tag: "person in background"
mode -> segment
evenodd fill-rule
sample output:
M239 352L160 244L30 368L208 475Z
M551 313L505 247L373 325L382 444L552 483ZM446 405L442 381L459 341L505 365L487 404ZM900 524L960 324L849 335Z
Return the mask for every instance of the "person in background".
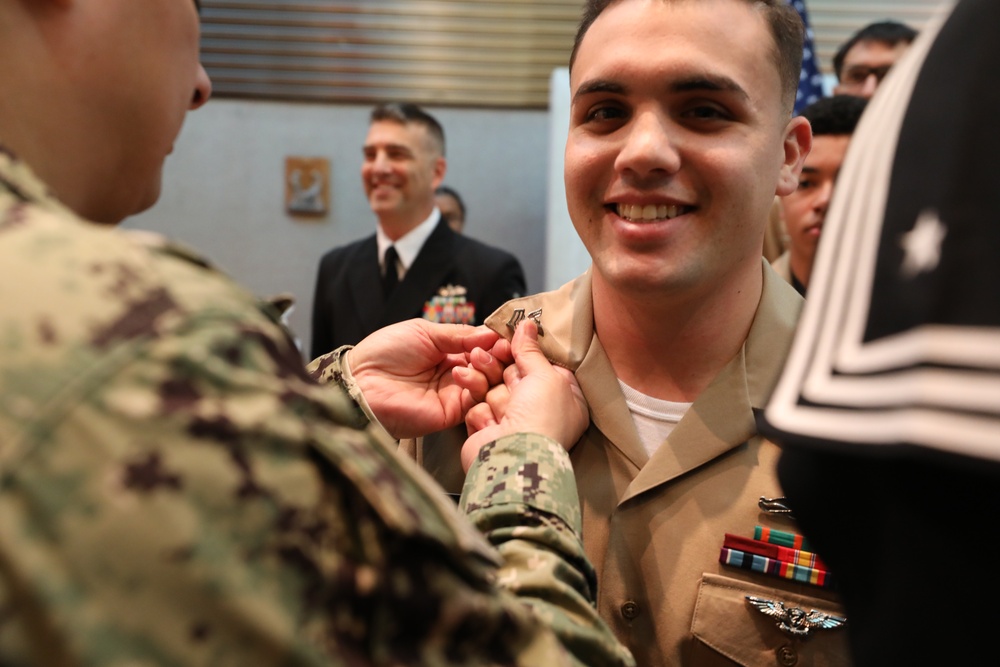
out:
M996 186L999 177L1000 131L994 119L1000 96L995 77L1000 65L1000 4L986 0L960 0L947 16L930 22L907 54L893 69L868 107L855 135L827 219L804 313L784 372L763 415L761 429L784 445L779 470L789 505L821 557L835 570L848 614L853 662L857 667L996 663L996 628L1000 625L1000 581L992 571L996 519L1000 512L1000 274L1000 190Z
M354 344L381 326L415 317L446 323L479 324L507 299L524 294L527 288L521 264L512 254L452 231L435 204L435 191L442 183L447 169L444 132L437 120L417 105L402 103L375 107L363 149L362 182L377 223L374 235L329 251L319 263L313 307L311 351L314 358L344 344Z
M196 2L184 0L0 0L0 350L0 665L308 665L635 664L595 614L593 572L579 544L579 505L563 443L575 440L586 425L586 408L568 373L552 368L539 353L531 325L522 326L511 348L488 329L410 321L319 359L310 374L272 311L190 251L155 237L117 231L113 225L157 201L162 169L188 111L206 103L212 86L199 62L199 19ZM555 404L548 420L530 419L518 408L470 446L473 460L460 513L420 471L398 459L391 436L415 435L456 424L491 382L500 382L500 362L477 346L514 359L527 378L512 388L514 402L535 404L539 389Z
M812 149L806 157L797 189L780 199L783 211L782 215L789 239L789 249L771 264L777 273L792 284L799 293L805 296L819 240L836 181L855 128L864 110L867 100L849 95L839 95L831 98L824 98L806 107L801 115L809 121L813 136Z
M441 212L442 217L455 233L462 233L464 228L466 215L466 206L460 195L452 188L446 185L440 185L435 192L435 204Z
M904 24L894 21L888 20L869 24L857 32L840 47L833 58L833 67L839 83L834 87L834 94L842 94L870 98L875 92L886 74L912 43L917 35L917 31Z

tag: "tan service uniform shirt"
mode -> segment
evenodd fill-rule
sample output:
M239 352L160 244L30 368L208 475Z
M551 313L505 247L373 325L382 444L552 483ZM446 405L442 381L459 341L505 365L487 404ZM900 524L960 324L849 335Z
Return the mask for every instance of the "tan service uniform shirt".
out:
M782 279L791 284L792 278L790 264L790 251L787 250L771 262L771 267Z
M753 410L762 408L780 372L803 300L763 262L764 292L744 347L705 390L652 458L645 453L610 363L594 331L590 272L555 291L511 301L491 316L486 324L509 335L507 323L519 308L526 314L541 309L542 349L551 360L574 371L591 409L591 425L571 451L583 508L583 534L586 553L596 567L599 579L598 610L642 666L685 665L696 666L848 665L845 629L813 631L807 640L797 639L778 629L776 621L751 608L747 594L810 610L841 613L832 591L719 564L719 557L726 532L752 538L755 524L795 533L794 521L759 510L758 498L782 496L775 470L779 447L757 436ZM457 452L454 444L427 440L401 444L437 478L455 491Z

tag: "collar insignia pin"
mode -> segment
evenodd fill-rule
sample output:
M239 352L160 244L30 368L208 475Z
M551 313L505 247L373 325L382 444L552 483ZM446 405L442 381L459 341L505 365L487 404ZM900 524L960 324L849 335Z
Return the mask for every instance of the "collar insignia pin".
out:
M519 308L514 310L510 318L506 324L509 329L513 331L526 319L530 319L535 322L538 328L538 336L544 336L544 331L541 321L542 309L540 308L527 314L523 308Z

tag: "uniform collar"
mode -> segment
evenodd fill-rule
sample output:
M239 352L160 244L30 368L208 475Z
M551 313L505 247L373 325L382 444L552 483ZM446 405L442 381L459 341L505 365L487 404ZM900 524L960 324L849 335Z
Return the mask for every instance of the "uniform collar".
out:
M0 193L6 192L22 202L29 203L54 212L76 216L57 200L51 191L34 173L28 165L16 156L0 142Z
M440 218L439 208L435 207L428 218L394 242L388 236L379 224L376 231L376 237L378 248L379 265L383 264L385 253L389 246L395 247L404 272L412 265L423 246L435 229Z
M511 339L514 330L513 326L517 320L541 309L540 321L542 326L539 338L539 344L543 352L552 363L576 372L591 346L594 338L592 287L592 269L588 269L585 273L556 290L511 300L502 306L486 319L485 324L504 337Z
M512 324L521 316L525 317L540 309L543 334L539 339L541 348L551 362L575 372L588 354L594 341L592 269L556 290L509 301L487 318L485 324L508 339L513 335ZM792 338L802 303L801 297L762 260L763 282L761 298L741 354L745 359L748 395L753 408L762 407L773 389Z
M776 383L791 341L802 302L801 297L762 260L763 284L760 302L744 345L697 399L663 446L649 460L640 443L622 394L603 348L594 334L591 282L591 270L555 291L509 301L486 320L486 324L509 339L514 331L508 324L541 308L540 318L544 334L539 339L541 349L552 362L575 372L590 405L593 423L621 453L640 470L622 501L694 469L745 442L756 434L753 410L763 407Z

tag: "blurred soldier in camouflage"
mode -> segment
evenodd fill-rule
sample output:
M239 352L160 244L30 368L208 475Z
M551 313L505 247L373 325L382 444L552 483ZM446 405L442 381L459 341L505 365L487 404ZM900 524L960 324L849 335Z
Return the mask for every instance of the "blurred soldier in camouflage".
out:
M198 61L198 16L191 0L0 0L0 483L0 665L483 665L632 664L593 611L594 577L577 536L580 519L572 473L559 441L574 442L586 424L586 407L568 378L539 355L533 324L521 328L512 350L524 378L513 390L511 405L559 390L548 423L512 409L487 437L469 442L473 461L460 508L493 545L488 544L421 473L395 455L391 436L415 435L456 424L499 374L511 351L488 330L406 322L317 360L309 374L272 313L197 257L179 248L88 222L113 223L152 204L158 196L161 168L187 111L207 101L211 86Z

